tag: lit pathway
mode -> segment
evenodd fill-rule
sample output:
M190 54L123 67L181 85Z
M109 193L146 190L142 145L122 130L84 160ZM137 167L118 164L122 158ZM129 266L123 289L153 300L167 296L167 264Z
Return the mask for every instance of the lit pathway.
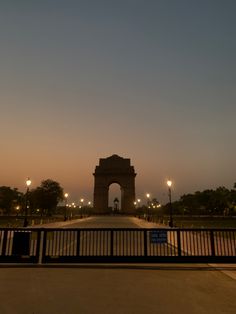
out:
M42 228L40 227L47 228L150 228L165 227L162 225L158 224L144 221L135 217L123 216L91 216L91 217L80 219L63 222L58 222L41 225L36 225L33 227L38 228Z

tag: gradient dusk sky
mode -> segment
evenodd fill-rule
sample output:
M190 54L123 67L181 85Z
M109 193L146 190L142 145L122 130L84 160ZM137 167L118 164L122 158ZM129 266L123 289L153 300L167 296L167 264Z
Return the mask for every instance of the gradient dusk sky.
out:
M42 180L50 178L59 182L75 202L81 197L92 200L94 179L92 174L100 159L116 154L129 159L137 172L136 183L136 196L142 198L147 191L163 202L167 202L166 178L173 179L173 194L174 200L183 194L220 186L231 188L236 180L235 166L236 162L236 34L236 0L230 0L39 0L2 0L0 4L0 38L1 42L0 59L0 136L1 140L0 169L0 184L18 188L25 192L25 179L29 176L32 180L32 188L40 184Z

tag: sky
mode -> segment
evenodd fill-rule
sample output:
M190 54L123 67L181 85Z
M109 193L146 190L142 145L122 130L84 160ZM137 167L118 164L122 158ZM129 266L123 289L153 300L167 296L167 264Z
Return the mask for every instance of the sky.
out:
M236 150L235 140L236 130L236 87L236 37L235 0L83 0L10 0L1 0L0 5L0 138L1 145L0 160L0 185L15 187L25 192L25 179L31 177L33 188L39 185L41 181L49 178L58 181L74 202L82 198L92 201L94 180L93 173L100 159L116 154L125 158L130 158L136 172L136 197L144 199L147 192L164 203L168 201L166 179L173 179L173 198L177 199L184 194L220 186L231 188L236 180L235 170Z

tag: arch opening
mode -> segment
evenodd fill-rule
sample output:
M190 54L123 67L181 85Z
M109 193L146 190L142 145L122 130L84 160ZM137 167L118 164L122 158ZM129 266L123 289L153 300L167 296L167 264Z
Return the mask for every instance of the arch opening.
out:
M110 212L115 213L119 213L121 209L122 195L122 188L120 184L114 182L109 185L108 192L109 198L108 196L109 203L108 201Z

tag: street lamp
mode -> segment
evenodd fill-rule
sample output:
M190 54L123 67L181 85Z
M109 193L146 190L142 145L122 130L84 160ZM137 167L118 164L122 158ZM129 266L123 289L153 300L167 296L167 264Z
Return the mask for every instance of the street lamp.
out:
M116 197L113 202L114 204L114 212L117 213L118 213L119 207L119 199Z
M147 213L146 211L148 222L149 220L149 214L150 200L150 193L148 193L146 194L147 200Z
M146 194L147 200L147 205L149 208L150 204L150 194L148 193Z
M73 216L73 209L71 208L76 208L75 202L72 202L70 209L71 207L70 216L71 220Z
M64 221L68 220L67 219L67 201L69 194L67 193L64 194L65 202L64 217Z
M80 204L81 212L81 217L83 217L83 213L85 212L84 207L84 198L81 198L80 201L81 206Z
M26 185L27 189L26 187L25 202L25 214L23 227L27 227L28 225L28 219L27 219L29 204L28 205L29 199L29 188L31 184L31 182L30 178L27 178L26 183Z
M167 180L168 192L169 200L170 216L169 227L171 227L172 229L173 225L173 212L171 200L171 190L172 182L171 180Z
M18 205L16 207L16 211L18 217L18 215L20 210L20 206Z
M141 199L137 199L138 207L140 207Z
M82 198L80 199L81 205L83 208L84 199Z

